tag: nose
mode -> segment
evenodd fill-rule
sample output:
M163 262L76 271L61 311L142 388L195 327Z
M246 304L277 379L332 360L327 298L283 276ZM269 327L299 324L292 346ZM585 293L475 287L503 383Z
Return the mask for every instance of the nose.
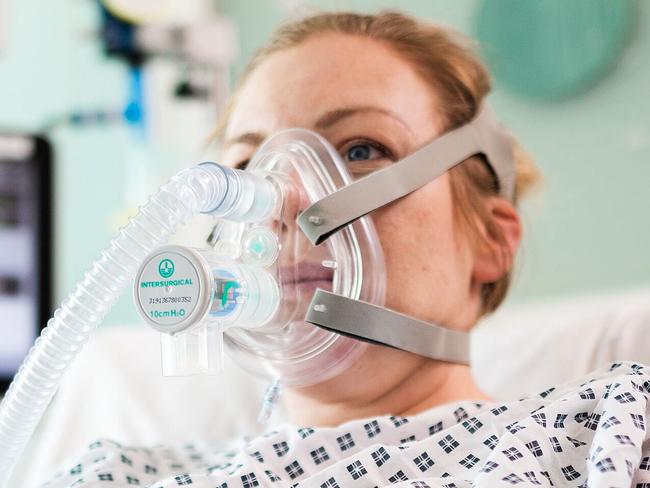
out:
M296 220L300 213L312 204L302 184L300 183L299 176L294 173L288 181L283 190L283 199L282 212L272 223L273 229L277 234L281 242L283 254L297 256L305 252L311 245L297 225Z

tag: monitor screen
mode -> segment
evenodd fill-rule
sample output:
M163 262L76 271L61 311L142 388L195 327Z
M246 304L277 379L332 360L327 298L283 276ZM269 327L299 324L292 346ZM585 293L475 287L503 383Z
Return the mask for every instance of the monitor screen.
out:
M49 144L43 138L21 135L0 133L0 390L4 389L20 365L48 317L50 310L50 273L51 239L50 225L51 217L51 178L50 174L51 152Z

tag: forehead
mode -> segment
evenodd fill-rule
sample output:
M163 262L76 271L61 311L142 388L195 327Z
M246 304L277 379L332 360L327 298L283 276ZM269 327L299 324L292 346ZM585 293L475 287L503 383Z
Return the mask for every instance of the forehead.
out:
M252 131L269 133L287 127L301 127L312 128L320 113L352 106L372 106L396 113L410 125L416 127L422 125L431 126L435 103L433 91L418 75L409 63L402 58L390 47L379 41L363 37L343 34L321 34L308 39L297 46L272 54L255 69L241 88L226 130L226 137L243 132Z

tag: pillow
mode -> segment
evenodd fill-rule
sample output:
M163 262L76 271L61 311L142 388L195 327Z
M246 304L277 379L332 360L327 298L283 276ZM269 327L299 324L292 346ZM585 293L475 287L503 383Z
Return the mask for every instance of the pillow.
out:
M609 362L626 360L650 364L650 350L646 339L650 330L650 287L623 292L575 297L562 300L505 307L481 322L473 331L471 345L471 361L478 384L493 397L506 400L518 398L579 377Z

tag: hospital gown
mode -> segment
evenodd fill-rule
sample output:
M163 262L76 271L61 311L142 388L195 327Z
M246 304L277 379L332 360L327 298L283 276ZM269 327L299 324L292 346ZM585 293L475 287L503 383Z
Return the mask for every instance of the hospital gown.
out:
M213 488L308 487L330 488L392 486L403 488L537 486L621 488L625 487L650 488L650 442L647 432L650 367L629 363L615 363L579 381L546 390L532 397L504 404L463 402L436 407L410 417L386 416L352 421L333 428L299 428L287 424L252 440L243 440L233 450L221 451L197 444L178 447L131 448L106 439L92 443L76 461L65 466L44 488L87 487Z

